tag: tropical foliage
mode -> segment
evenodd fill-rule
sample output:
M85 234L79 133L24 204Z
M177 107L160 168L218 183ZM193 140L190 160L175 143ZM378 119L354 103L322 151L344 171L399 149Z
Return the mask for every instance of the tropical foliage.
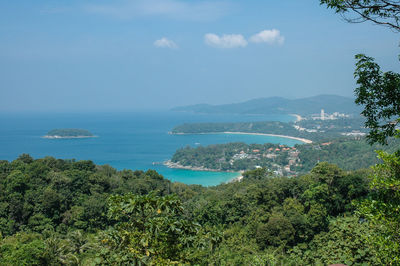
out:
M375 250L363 236L370 232L372 224L363 222L354 215L355 207L351 201L372 198L366 171L346 171L327 163L320 163L309 173L297 178L277 177L262 168L246 172L243 181L207 188L168 182L154 171L118 171L108 166L98 166L89 161L60 160L49 157L35 160L26 154L11 162L2 161L0 165L1 195L1 216L0 265L112 265L135 264L161 265L184 264L261 265L270 264L329 263L335 261L359 263L364 262L374 263ZM386 233L394 229L388 225Z

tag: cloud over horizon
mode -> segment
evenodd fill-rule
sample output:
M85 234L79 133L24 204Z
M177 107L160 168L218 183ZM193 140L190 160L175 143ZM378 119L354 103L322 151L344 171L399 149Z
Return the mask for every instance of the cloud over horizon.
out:
M174 41L170 40L165 37L164 37L160 39L155 41L153 44L155 47L161 48L165 48L176 49L178 48L178 46Z
M239 34L224 34L221 36L211 33L207 33L209 34L205 34L204 39L206 44L213 47L220 48L228 49L231 48L246 47L248 43L247 42L243 35Z
M279 30L275 29L271 29L273 30L264 30L250 37L249 41L255 43L259 43L276 44L282 45L284 42L285 38L281 35Z

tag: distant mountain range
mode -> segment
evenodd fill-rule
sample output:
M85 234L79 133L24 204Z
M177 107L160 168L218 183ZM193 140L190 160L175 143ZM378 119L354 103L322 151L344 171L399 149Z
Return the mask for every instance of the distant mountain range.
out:
M239 103L219 105L199 104L172 108L173 111L179 111L199 113L234 114L293 114L308 115L320 113L322 108L327 113L337 112L356 115L361 113L362 108L354 103L354 99L346 97L334 95L319 95L317 96L292 100L280 97L260 98Z

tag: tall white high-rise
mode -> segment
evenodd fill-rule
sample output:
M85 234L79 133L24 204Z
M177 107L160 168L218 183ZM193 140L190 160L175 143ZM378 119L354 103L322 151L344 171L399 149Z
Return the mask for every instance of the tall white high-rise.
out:
M324 109L321 109L321 120L324 120L325 118L325 116Z

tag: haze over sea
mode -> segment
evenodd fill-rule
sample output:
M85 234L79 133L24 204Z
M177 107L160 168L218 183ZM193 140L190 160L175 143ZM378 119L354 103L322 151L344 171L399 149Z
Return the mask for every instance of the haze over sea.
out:
M27 153L37 159L47 156L64 159L91 160L98 164L108 164L120 170L124 169L141 170L154 169L171 181L176 181L188 184L198 184L207 186L221 184L239 175L235 173L228 173L171 169L159 164L153 165L153 162L162 162L171 158L176 150L187 145L191 146L233 142L258 143L278 143L292 146L301 142L297 140L268 136L219 134L189 135L171 135L167 133L175 126L184 123L205 122L278 121L287 122L295 119L288 115L218 115L164 112L136 112L130 113L52 114L37 113L31 114L16 114L6 113L0 114L0 160L13 160L23 153ZM80 128L90 130L98 138L76 139L48 139L40 138L50 130L56 128Z

